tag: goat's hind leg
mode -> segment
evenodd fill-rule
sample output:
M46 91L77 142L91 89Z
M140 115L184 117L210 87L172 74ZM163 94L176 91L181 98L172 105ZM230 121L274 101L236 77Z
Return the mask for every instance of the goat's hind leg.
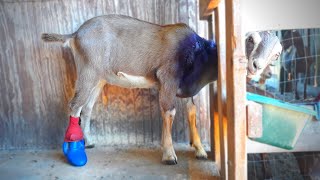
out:
M190 135L190 143L195 149L195 154L197 159L207 159L207 154L202 145L198 132L196 125L196 107L192 101L192 98L189 98L187 104L188 121L189 125Z
M88 68L84 69L83 69L79 75L77 82L76 80L76 85L75 94L72 100L70 101L69 106L71 110L71 116L75 117L79 117L83 106L88 102L90 98L90 93L91 95L94 90L95 86L98 84L99 80L99 79L96 75L96 73L92 70Z
M90 123L92 110L95 103L101 91L101 90L105 84L105 80L101 80L94 88L87 101L85 105L83 106L80 117L81 119L81 126L84 132L84 135L86 144L86 148L92 148L94 147L94 143L91 137L90 128Z
M69 119L79 120L80 115L83 107L90 98L90 94L93 92L94 88L98 83L98 79L96 75L96 73L94 73L92 69L83 69L79 72L81 72L78 76L78 80L76 81L76 85L75 94L73 98L70 102L69 104L71 111L70 116L73 118ZM82 131L80 129L73 131L68 128L65 139L67 140L74 141L81 139L82 135ZM72 138L76 136L78 137L76 138ZM73 123L75 123L74 120Z

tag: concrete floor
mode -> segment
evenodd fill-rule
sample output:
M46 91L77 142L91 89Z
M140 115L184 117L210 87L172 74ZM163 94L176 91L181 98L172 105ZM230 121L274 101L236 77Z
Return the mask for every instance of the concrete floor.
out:
M178 158L178 164L170 166L161 164L161 152L160 147L143 147L139 148L135 147L100 147L86 150L88 158L88 163L83 167L74 167L68 164L60 149L58 150L24 151L0 151L0 179L6 179L10 180L17 179L52 179L56 180L61 179L116 179L149 179L153 180L160 179L218 179L219 173L214 162L209 160L196 160L193 149L185 145L180 145L175 147Z

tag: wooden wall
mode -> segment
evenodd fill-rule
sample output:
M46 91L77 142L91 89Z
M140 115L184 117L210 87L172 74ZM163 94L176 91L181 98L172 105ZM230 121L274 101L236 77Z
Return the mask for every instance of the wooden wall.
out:
M40 36L42 32L66 33L74 32L83 22L97 15L110 14L124 14L155 23L164 24L179 22L183 22L188 24L204 38L207 34L207 23L198 20L198 1L191 0L87 0L8 0L1 0L0 5L0 149L49 148L57 147L61 145L68 120L68 102L73 96L76 77L74 60L68 49L64 48L57 44L46 44L41 41ZM132 90L106 85L95 106L93 112L91 129L95 141L100 145L108 145L112 144L123 145L159 144L162 121L160 115L158 101L158 92L154 90ZM205 143L209 143L209 119L207 89L205 88L195 100L198 105L197 121L201 136ZM181 99L176 102L177 112L173 127L173 140L177 142L189 142L188 127L185 111L185 104Z

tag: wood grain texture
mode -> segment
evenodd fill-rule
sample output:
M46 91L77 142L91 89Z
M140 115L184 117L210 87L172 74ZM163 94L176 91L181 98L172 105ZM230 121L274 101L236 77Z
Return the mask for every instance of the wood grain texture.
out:
M0 2L0 91L1 95L0 104L0 149L51 148L60 147L68 121L68 101L72 98L74 91L74 84L77 76L73 57L69 50L64 48L57 44L47 44L42 42L40 38L42 32L67 34L74 32L85 21L95 16L114 13L128 15L154 23L163 24L183 22L188 24L204 38L207 34L206 22L199 21L198 12L198 1L190 0L111 0L107 1L101 0L72 0L68 1L58 0L50 0L44 1L36 0L14 1L9 0ZM158 94L157 90L139 89L131 90L109 85L106 85L96 103L93 111L91 127L93 138L99 145L154 144L159 145L162 121L159 110L158 99ZM205 144L209 142L209 126L207 90L205 88L196 98L198 109L197 122L201 136ZM180 142L189 142L188 128L185 112L185 103L182 99L176 101L177 115L174 122L173 140Z
M222 0L221 2L215 10L216 35L217 46L219 50L218 60L219 58L218 65L218 70L217 91L217 102L218 106L217 108L218 112L214 114L215 118L215 122L214 126L216 131L214 132L215 136L215 141L216 149L215 155L220 162L218 161L220 169L220 173L221 179L228 179L227 169L228 171L227 156L228 149L227 144L227 120L226 113L227 115L226 96L226 50L227 52L226 45L226 25L225 0Z
M240 0L225 0L226 32L226 85L227 99L226 103L227 107L227 149L227 163L228 165L226 178L231 180L240 179L247 179L247 171L246 134L246 110L245 112L246 104L246 63L240 63L244 61L245 57L241 41L243 37L241 33L241 17Z

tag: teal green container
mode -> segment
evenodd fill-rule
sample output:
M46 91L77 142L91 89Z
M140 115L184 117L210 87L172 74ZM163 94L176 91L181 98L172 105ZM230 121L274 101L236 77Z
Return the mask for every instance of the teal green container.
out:
M263 133L262 137L258 138L252 138L252 140L271 145L289 150L293 149L298 139L306 124L313 116L317 116L317 111L315 111L313 106L301 105L297 105L289 103L259 95L250 93L247 93L247 99L262 104L263 108L262 123L263 121Z

